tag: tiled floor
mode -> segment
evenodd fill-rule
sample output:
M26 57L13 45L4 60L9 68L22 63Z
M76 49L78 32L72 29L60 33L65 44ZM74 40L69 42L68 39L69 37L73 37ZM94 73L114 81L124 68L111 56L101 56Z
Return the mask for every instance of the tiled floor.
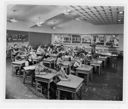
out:
M123 78L123 63L122 59L118 59L117 64L118 65L117 70L113 69L110 64L105 68L100 76L98 74L94 74L93 77L93 81L89 82L89 84L87 88L86 86L86 91L84 87L82 91L82 99L87 100L122 100ZM25 86L22 82L22 78L18 77L12 75L11 68L11 64L9 60L7 60L7 64L6 81L6 98L17 99L46 99L45 96L39 94L35 92L35 88L30 85L31 84L25 84Z

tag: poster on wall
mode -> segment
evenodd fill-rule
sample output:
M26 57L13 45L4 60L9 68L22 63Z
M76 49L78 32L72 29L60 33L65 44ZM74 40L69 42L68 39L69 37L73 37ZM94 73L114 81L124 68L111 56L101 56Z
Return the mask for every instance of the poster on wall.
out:
M105 40L105 35L97 35L96 40L96 44L99 45L104 46L105 41L106 39Z
M65 34L63 36L63 43L71 43L71 35Z
M28 41L28 37L29 37L27 32L23 32L13 31L7 31L7 42L27 42Z
M94 38L90 35L81 35L81 37L82 43L87 44L91 44L91 43L93 39Z
M72 43L81 43L81 36L79 35L72 35Z
M119 36L117 35L106 35L106 46L111 47L119 47Z
M52 40L53 38L53 44L62 44L64 39L63 40L63 35L59 34L53 34L52 38L53 36Z

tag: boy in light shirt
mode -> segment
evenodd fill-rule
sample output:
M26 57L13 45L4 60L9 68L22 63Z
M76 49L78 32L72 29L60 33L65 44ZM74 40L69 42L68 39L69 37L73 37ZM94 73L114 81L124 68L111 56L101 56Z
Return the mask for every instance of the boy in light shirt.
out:
M57 74L57 75L60 79L61 80L70 80L70 79L66 73L63 67L62 66L60 70Z

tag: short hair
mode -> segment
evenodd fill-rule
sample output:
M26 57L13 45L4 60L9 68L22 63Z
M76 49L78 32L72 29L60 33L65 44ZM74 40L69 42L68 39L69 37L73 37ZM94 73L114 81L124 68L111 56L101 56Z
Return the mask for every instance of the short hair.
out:
M53 79L54 80L59 79L59 77L58 76L54 76Z

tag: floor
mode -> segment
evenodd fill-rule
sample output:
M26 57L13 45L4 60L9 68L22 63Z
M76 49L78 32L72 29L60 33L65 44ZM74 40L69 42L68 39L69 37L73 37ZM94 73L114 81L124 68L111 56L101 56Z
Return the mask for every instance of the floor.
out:
M82 90L82 98L80 99L87 100L121 100L123 99L122 94L123 96L123 59L119 59L118 58L117 63L118 66L116 70L112 68L110 64L104 68L101 75L99 76L98 74L94 73L93 77L93 81L90 81L88 86L84 87ZM45 96L35 92L35 87L33 87L31 86L29 80L26 85L22 83L22 79L21 77L17 77L12 74L11 63L12 62L8 59L7 58L6 71L6 98L9 99L46 99L46 97Z

